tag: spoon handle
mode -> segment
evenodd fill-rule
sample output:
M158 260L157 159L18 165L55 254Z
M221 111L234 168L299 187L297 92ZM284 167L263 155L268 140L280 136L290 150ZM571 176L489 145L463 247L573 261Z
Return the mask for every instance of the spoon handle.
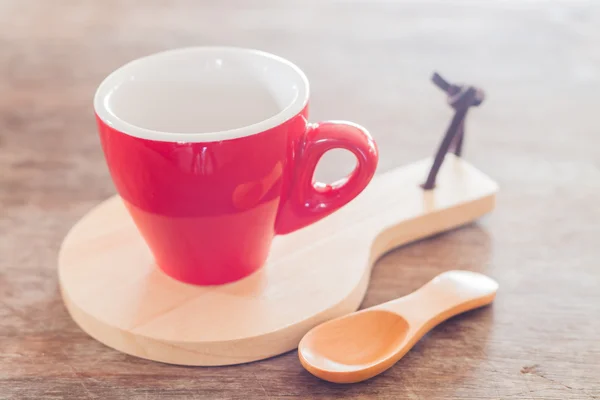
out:
M482 274L468 271L449 271L441 274L414 292L406 296L380 305L372 308L387 310L401 315L409 324L411 330L417 340L438 324L458 314L490 304L494 300L498 285L496 281Z

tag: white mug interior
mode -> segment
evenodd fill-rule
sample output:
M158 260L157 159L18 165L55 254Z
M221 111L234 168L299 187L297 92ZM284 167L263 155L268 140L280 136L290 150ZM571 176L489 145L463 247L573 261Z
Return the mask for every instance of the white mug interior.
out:
M301 112L308 102L309 86L305 74L291 62L275 55L252 49L221 47L197 47L165 51L134 60L111 73L98 87L94 100L95 113L108 125L126 134L144 139L177 142L205 142L232 139L252 135L278 126Z

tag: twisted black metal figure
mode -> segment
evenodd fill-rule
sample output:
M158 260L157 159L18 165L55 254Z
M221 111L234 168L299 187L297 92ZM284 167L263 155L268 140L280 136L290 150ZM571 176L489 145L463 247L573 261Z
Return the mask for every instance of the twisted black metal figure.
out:
M452 145L454 145L454 152L457 156L461 156L464 137L464 122L468 109L473 106L479 106L483 101L485 97L484 92L480 89L472 86L462 85L462 86L451 84L442 78L438 73L434 73L432 79L434 84L448 95L448 102L455 111L454 116L448 128L435 156L433 164L430 170L426 182L421 186L426 190L434 189L436 177L447 153Z

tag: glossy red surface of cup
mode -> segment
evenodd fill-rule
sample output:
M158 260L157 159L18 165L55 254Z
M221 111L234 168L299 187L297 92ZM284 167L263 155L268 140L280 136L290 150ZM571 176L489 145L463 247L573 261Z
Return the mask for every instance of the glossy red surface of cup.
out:
M190 135L191 141L185 141L186 135L174 135L172 141L167 131L157 137L147 136L124 123L109 121L105 111L97 112L100 107L96 102L97 122L102 146L111 176L118 192L161 269L175 279L192 284L211 285L231 282L247 276L262 266L266 259L274 236L295 231L327 216L351 200L365 188L376 170L378 155L375 143L369 134L358 125L342 122L307 123L308 103L306 98L297 112L260 131L241 131L242 135L216 140L203 141L203 135ZM341 148L352 152L358 161L356 167L348 177L332 185L326 185L314 182L313 177L317 163L324 153L335 148ZM220 138L218 134L206 138Z

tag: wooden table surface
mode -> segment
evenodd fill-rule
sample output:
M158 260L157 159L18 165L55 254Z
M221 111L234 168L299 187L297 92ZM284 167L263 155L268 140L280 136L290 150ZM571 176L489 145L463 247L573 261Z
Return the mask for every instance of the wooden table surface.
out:
M488 1L484 2L400 1L205 2L191 1L102 2L5 0L0 2L0 399L115 399L334 399L600 399L600 55L600 4L582 1ZM375 305L410 292L443 270L462 268L486 273L500 281L501 288L494 305L448 321L426 336L401 362L380 376L358 385L339 386L322 382L303 371L294 352L268 360L234 367L200 368L170 366L123 355L91 339L72 322L61 301L57 286L56 261L59 244L72 224L98 202L114 193L96 134L91 100L97 83L112 70L131 59L160 50L191 45L233 45L260 48L287 57L304 69L312 83L312 119L350 119L369 128L381 148L380 173L432 154L452 114L443 96L428 80L435 69L450 79L477 84L487 90L488 100L469 116L464 156L501 184L497 210L476 224L400 249L386 256L376 266L363 306ZM348 158L335 153L318 172L325 178L337 177L348 169Z

